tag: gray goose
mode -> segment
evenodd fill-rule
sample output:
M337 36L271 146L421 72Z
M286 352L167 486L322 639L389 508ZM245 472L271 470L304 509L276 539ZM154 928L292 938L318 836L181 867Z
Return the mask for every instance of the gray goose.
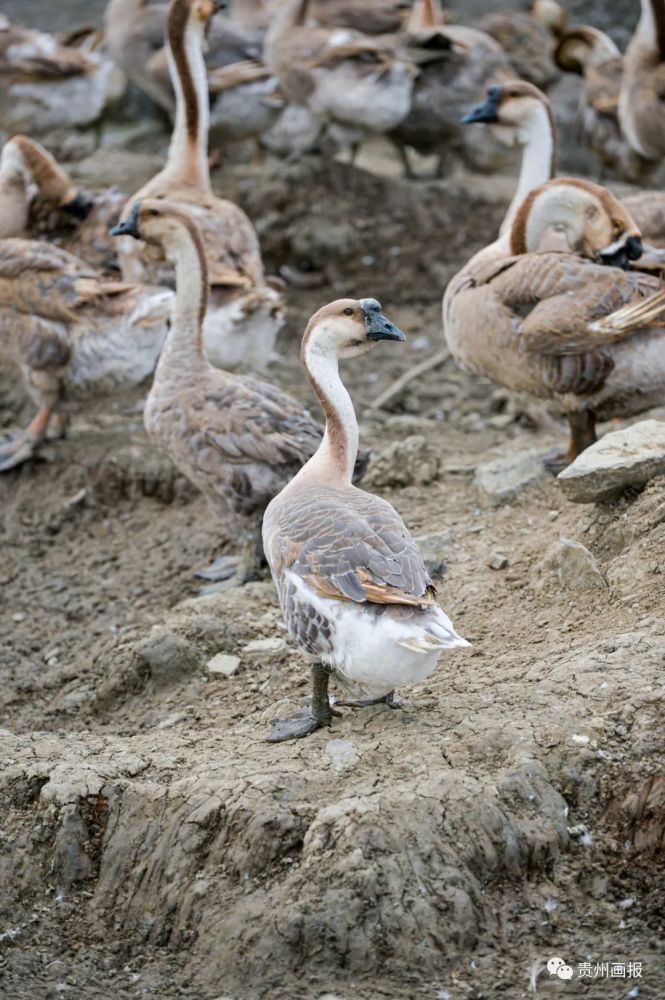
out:
M201 491L216 516L225 523L230 535L241 540L242 552L234 579L238 585L258 577L261 563L260 522L266 506L318 447L322 434L321 427L301 404L274 386L253 377L233 374L210 365L204 353L202 326L209 294L205 251L201 232L196 222L182 208L167 201L147 200L135 203L130 217L112 230L113 234L130 236L161 248L176 268L176 303L174 320L156 370L144 412L145 426L151 438L170 455L177 467ZM222 559L204 575L211 579L222 579L235 561ZM360 456L356 473L361 476L369 456L365 451Z
M395 686L421 681L433 671L443 650L466 645L435 600L435 590L420 553L399 514L386 500L356 488L351 481L358 445L358 427L352 401L339 376L338 360L366 354L378 340L404 341L404 334L383 316L376 299L341 299L321 308L309 321L302 343L301 360L326 417L326 432L318 450L267 508L263 525L263 543L289 633L312 663L313 698L311 707L294 718L274 721L270 741L304 737L330 722L334 713L328 699L328 681L331 671L344 683L359 689L368 701L345 704L391 703Z

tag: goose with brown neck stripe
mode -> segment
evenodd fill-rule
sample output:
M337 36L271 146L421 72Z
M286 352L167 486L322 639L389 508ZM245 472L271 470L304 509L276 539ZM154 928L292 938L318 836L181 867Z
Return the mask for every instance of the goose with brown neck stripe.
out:
M513 389L556 401L568 418L571 434L565 465L595 440L595 420L629 416L665 402L665 311L659 279L636 270L623 270L643 252L639 230L624 207L604 187L565 177L547 183L531 192L516 214L509 231L471 259L449 283L443 299L444 332L452 353L465 369ZM561 468L559 456L550 464Z
M36 239L46 239L83 260L92 267L104 271L117 270L116 253L108 232L109 226L118 219L126 197L114 188L90 191L78 187L50 153L37 142L24 135L16 135L6 142L0 154L0 238L25 236Z
M489 88L484 101L467 112L461 121L466 124L481 123L488 125L503 142L522 145L522 160L517 188L500 228L500 234L507 232L521 204L532 189L545 183L555 176L557 148L557 138L553 112L547 96L536 87L523 81L512 81L506 84ZM658 246L665 245L665 193L655 190L619 198L637 225L644 240Z
M266 284L258 239L250 221L242 210L231 202L217 197L212 191L208 163L208 90L203 51L206 28L218 5L214 0L170 0L166 31L170 72L176 95L176 118L165 167L127 202L122 216L128 218L136 202L148 199L167 199L190 213L201 229L205 248L210 295L203 331L205 351L212 363L224 368L264 369L271 358L277 333L283 322L283 308L279 295ZM148 249L128 239L123 241L119 253L123 275L129 279L173 284L173 271L158 247Z
M330 672L367 701L346 704L364 704L382 701L392 705L394 687L421 681L433 671L443 650L469 644L459 637L435 599L436 592L417 547L398 513L387 501L352 486L351 476L358 446L358 427L351 399L339 376L338 360L364 355L380 340L402 341L405 335L383 315L375 299L341 299L322 308L310 319L302 341L301 358L306 374L326 416L326 431L318 450L266 509L263 526L264 547L289 633L312 664L313 695L311 708L294 718L274 721L270 740L279 741L307 736L318 728L329 725L334 714L327 695Z
M313 453L321 441L322 429L299 403L275 387L247 376L235 375L211 366L203 350L203 326L209 292L203 236L197 224L183 208L164 200L137 201L129 217L113 231L161 248L175 266L177 291L175 315L144 410L145 426L152 440L169 454L177 466L204 495L212 511L224 523L230 537L240 540L241 557L234 581L241 584L257 577L261 563L260 524L265 507ZM369 455L361 454L359 472L363 472Z

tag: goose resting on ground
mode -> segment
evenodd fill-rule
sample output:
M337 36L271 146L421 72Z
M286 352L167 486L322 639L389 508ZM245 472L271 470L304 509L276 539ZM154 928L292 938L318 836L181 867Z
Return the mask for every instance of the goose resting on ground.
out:
M301 357L308 378L326 416L326 432L318 450L266 509L263 526L264 547L289 633L312 663L313 698L311 708L294 718L273 722L271 742L303 737L330 723L334 712L328 700L329 673L362 690L366 699L391 703L394 687L424 680L434 669L443 650L466 645L435 600L436 591L417 547L398 513L388 502L351 485L358 444L358 428L353 405L339 375L338 360L366 354L379 340L405 340L404 334L384 317L376 299L341 299L322 308L310 320L303 338Z
M145 426L152 440L169 454L176 465L203 494L214 513L225 524L230 536L241 541L242 553L234 582L241 584L257 578L261 564L260 523L267 504L312 455L322 439L321 427L296 400L272 385L247 376L231 374L210 365L203 352L202 325L208 294L205 252L199 227L185 211L166 201L136 202L130 217L113 230L115 235L126 235L160 246L176 267L176 305L173 323L158 365L144 411ZM234 561L221 559L207 577L221 580ZM356 472L362 475L369 455L361 453Z
M630 416L665 402L665 298L658 278L636 270L621 270L642 254L641 234L628 213L607 189L584 181L565 178L550 181L530 193L516 214L508 232L472 258L448 284L443 301L444 332L452 354L465 369L512 389L558 402L570 424L570 442L565 462L570 462L595 440L596 420ZM552 469L563 467L558 453L548 461Z

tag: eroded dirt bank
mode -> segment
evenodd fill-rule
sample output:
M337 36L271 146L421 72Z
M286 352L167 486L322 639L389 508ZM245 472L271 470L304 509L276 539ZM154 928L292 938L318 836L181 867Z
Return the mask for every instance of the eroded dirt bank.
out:
M663 996L663 723L665 496L663 480L604 507L577 507L563 500L554 481L542 475L509 505L494 506L472 480L478 465L505 456L544 451L563 434L541 409L468 377L448 361L398 394L387 411L372 412L368 405L394 378L441 346L440 299L445 282L467 256L492 237L501 214L503 188L491 182L470 202L464 182L408 184L312 163L277 169L259 185L252 168L225 169L217 188L241 199L256 221L273 271L285 264L316 277L320 287L288 291L289 320L272 377L306 400L296 346L307 316L337 294L375 295L411 338L404 348L388 346L344 371L362 419L363 439L378 453L372 483L401 510L440 577L440 599L474 649L446 658L430 681L411 690L404 710L356 709L304 742L275 748L263 742L269 719L307 696L307 670L285 639L270 583L198 599L192 571L226 548L222 528L213 528L200 498L145 441L138 393L98 402L77 414L69 441L46 447L42 461L0 479L2 522L0 860L0 996L11 998L316 998L328 992L344 998L521 998L537 994L594 998ZM572 964L642 961L642 980L556 980L543 966L556 953ZM14 423L23 396L12 372L3 372L1 422ZM219 651L240 657L240 669L230 677L211 675L205 664ZM588 554L577 561L561 538L582 542Z

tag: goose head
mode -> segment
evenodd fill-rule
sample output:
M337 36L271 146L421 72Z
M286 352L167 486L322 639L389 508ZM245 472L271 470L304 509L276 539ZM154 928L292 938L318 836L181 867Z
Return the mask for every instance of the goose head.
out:
M505 83L492 85L487 90L485 100L468 111L461 119L462 124L480 123L489 124L498 139L511 146L514 142L525 143L532 127L542 121L544 117L548 118L550 129L554 132L554 121L550 102L543 92L534 85L522 80L512 80Z
M566 14L564 8L555 0L533 0L530 6L529 12L534 20L556 37L560 37L565 30L566 18Z
M564 71L584 75L587 70L598 66L612 59L621 57L620 51L611 38L603 32L590 26L573 26L562 34L554 54L554 58L558 67Z
M382 314L380 302L372 298L354 299L346 298L332 302L318 310L310 319L303 338L302 359L307 368L307 360L316 356L341 359L359 356L369 352L379 340L402 341L406 339L405 334Z
M510 231L510 252L514 254L551 251L573 252L599 263L626 268L630 261L639 259L643 250L640 232L629 213L609 191L597 184L572 178L562 178L545 183L531 191L517 212Z
M178 206L166 200L145 199L135 202L128 216L110 230L112 236L128 236L146 243L154 247L161 248L168 260L175 263L180 249L188 234L194 241L197 246L203 243L195 221ZM204 250L201 257L205 258Z

